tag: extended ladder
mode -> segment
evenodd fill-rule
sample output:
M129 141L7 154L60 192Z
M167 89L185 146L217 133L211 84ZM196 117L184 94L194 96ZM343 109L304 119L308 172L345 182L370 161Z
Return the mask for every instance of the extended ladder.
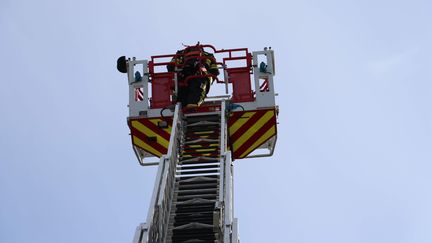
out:
M220 102L220 111L199 114L182 114L177 105L173 124L177 124L169 140L178 146L170 148L172 152L162 158L163 162L159 164L159 169L155 187L155 194L152 202L156 204L150 208L149 215L147 222L152 222L151 225L142 224L137 228L134 243L153 242L165 242L169 243L182 242L238 242L237 221L233 219L232 206L232 162L230 156L226 151L227 146L225 102Z
M184 121L184 130L179 159L177 164L173 203L170 214L170 221L168 233L167 242L181 242L194 240L198 240L212 242L218 242L220 237L219 220L219 212L216 206L219 201L220 171L220 116L217 114L197 117L186 117Z

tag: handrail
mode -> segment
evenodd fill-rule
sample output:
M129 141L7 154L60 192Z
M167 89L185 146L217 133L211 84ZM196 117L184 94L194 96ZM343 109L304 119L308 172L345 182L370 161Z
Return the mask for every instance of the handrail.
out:
M226 234L225 225L225 207L224 203L226 199L226 195L225 192L226 188L224 187L225 183L224 184L226 173L226 166L225 168L226 158L225 154L226 152L226 148L225 147L227 142L225 137L226 135L226 127L225 120L226 116L225 111L226 107L225 100L224 98L221 103L221 127L220 132L221 130L220 143L220 174L219 195L219 204L222 209L222 214L220 219L222 222L221 221L222 228L221 226L222 234Z
M225 70L229 67L226 65L226 61L245 60L247 65L243 68L252 68L252 56L249 52L248 48L221 49L220 50L216 49L213 45L205 44L198 44L199 45L195 45L196 47L207 48L211 48L214 54L222 54L226 53L228 56L222 57L223 61L221 62L216 62L216 57L212 57L202 56L197 58L203 59L211 58L211 59L224 70L224 80L219 79L216 75L208 75L213 78L217 83L221 83L225 84L225 93L228 94L228 89L229 77L227 76ZM151 56L151 60L148 64L149 72L149 76L152 77L155 73L155 66L161 66L172 65L181 70L190 58L185 58L182 63L176 63L171 60L169 61L165 60L159 63L157 59L170 58L176 58L185 54L168 54L166 55L157 55ZM180 86L185 86L188 80L184 80L179 82ZM189 75L188 79L197 78L194 74L194 77L190 76ZM176 91L178 85L176 82ZM236 55L234 55L235 53L241 53ZM190 57L192 58L196 58L198 57Z
M223 234L224 238L224 242L231 242L231 233L233 221L233 181L231 153L229 151L225 153L224 174L224 182L225 186L224 191L224 204L223 227L224 232Z
M233 242L232 240L233 216L233 180L232 167L231 152L226 150L227 142L227 135L228 137L226 118L226 100L222 100L221 105L221 123L220 146L220 155L221 153L220 161L220 179L221 181L219 189L219 204L223 207L221 221L222 228L223 242Z
M148 228L142 228L143 233L142 243L147 242L153 243L160 242L165 238L167 233L169 216L171 205L173 193L175 179L167 181L170 177L174 178L175 174L175 165L177 156L178 142L178 133L181 126L179 117L180 111L180 104L177 104L175 110L169 146L167 154L162 156L161 159L150 205L146 225L151 226Z
M227 58L234 60L234 58L238 58L242 59L244 58L248 59L250 54L249 53L248 48L243 48L223 49L216 49L214 46L206 44L202 44L204 45L199 45L200 47L205 48L210 48L212 49L214 53L227 53L228 57ZM179 56L181 56L184 54L167 54L163 55L155 55L151 56L151 65L156 66L168 65L168 64L172 63L171 61L167 62L156 62L156 59L167 58L171 57L171 58ZM236 52L244 52L244 56L233 57L233 53L235 53ZM212 58L210 57L201 57L204 58Z
M163 193L159 194L159 197L157 206L161 209L160 214L161 214L160 218L161 220L160 224L162 240L163 238L165 243L165 241L167 234L169 219L172 201L174 195L175 179L175 173L177 162L178 153L180 143L179 139L181 139L180 133L182 133L182 126L180 117L180 104L176 104L176 108L173 123L173 129L171 134L170 139L166 160L167 165L166 166L165 172L163 175L161 190Z

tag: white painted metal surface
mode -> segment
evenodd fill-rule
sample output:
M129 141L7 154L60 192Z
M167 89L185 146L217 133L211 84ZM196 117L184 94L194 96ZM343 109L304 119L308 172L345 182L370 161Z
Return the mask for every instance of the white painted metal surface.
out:
M143 111L148 111L149 107L148 86L149 81L148 74L148 60L136 60L134 57L132 60L128 60L127 64L128 70L129 94L129 116L132 117L140 116ZM136 89L142 89L143 93L143 97L142 101L136 100L135 95ZM142 75L142 81L135 80L135 76L134 76L137 71ZM136 67L143 67L140 69L136 70Z

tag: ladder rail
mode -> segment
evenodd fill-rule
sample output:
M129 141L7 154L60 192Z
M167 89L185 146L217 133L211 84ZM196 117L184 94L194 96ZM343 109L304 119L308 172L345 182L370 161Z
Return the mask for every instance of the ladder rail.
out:
M234 243L238 242L238 220L234 216L234 207L233 174L233 169L231 153L230 151L227 151L227 141L228 137L226 114L226 101L222 99L221 106L221 133L220 144L221 177L222 179L220 185L220 202L223 207L223 213L222 224L223 236L224 242L229 243Z
M220 148L220 155L221 153L220 162L220 169L221 177L224 178L225 172L225 165L224 167L225 161L225 153L226 147L225 149L226 139L226 127L225 122L226 118L226 114L225 108L226 110L225 100L222 100L221 105L221 127ZM224 183L220 183L219 188L219 205L223 207L224 197L224 191L225 191L224 187Z
M163 155L160 160L156 177L152 196L148 212L147 217L146 223L142 224L137 227L133 243L145 243L149 242L149 238L152 238L154 235L154 229L157 221L157 217L154 217L158 209L154 206L156 202L156 199L158 195L162 177L162 175L165 165L164 161L165 159Z
M227 193L229 189L226 182L230 175L229 175L227 166L227 156L226 147L227 140L226 133L227 135L226 117L226 113L225 111L226 107L225 100L222 100L221 105L221 125L220 148L220 162L221 178L221 182L219 186L220 188L219 202L222 208L221 209L222 214L221 215L221 228L223 235L224 242L229 242L230 229L226 226L229 221L230 207L229 202L230 198Z
M182 127L183 127L180 111L181 104L179 102L176 106L174 116L172 129L169 143L168 152L166 159L167 166L164 174L161 189L164 193L160 195L158 203L158 207L162 208L161 213L161 219L160 226L163 242L166 242L166 236L167 238L169 220L172 206L175 187L175 177L179 151L182 141L178 140L182 138L181 134L183 133Z
M224 222L223 226L224 230L224 242L228 243L232 242L231 239L232 234L233 210L233 202L232 169L232 165L231 154L230 152L226 152L224 158L225 156L224 171L224 180L223 184L225 184L224 199L224 219L223 217Z

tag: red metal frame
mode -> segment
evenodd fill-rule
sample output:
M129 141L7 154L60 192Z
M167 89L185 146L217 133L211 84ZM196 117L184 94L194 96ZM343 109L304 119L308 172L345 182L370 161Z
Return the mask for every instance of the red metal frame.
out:
M172 104L171 97L173 92L174 84L173 79L174 81L174 73L170 72L165 72L167 73L153 73L151 82L152 84L152 96L150 99L150 107L153 108L163 108L168 106Z
M223 64L228 75L228 83L232 83L233 88L233 92L232 101L235 102L249 102L254 101L254 97L253 92L251 88L251 79L252 57L247 48L237 48L239 49L223 50L221 52L229 52L229 57L223 59ZM234 60L246 60L246 66L242 67L228 68L226 62ZM233 52L244 52L244 55L242 56L233 57Z
M223 66L228 75L227 80L226 81L218 79L215 75L195 75L187 77L185 80L179 82L178 86L186 86L188 81L195 78L212 77L219 83L223 83L227 82L232 84L232 88L233 92L232 97L232 102L250 102L254 100L254 93L251 88L252 55L249 53L247 48L226 49L217 50L214 46L205 44L203 45L196 45L199 47L212 49L215 54L227 53L229 57L224 57L222 62L215 62L219 65ZM149 74L152 84L152 95L150 104L151 108L162 108L172 104L171 99L175 85L174 80L174 72L155 72L155 67L160 66L166 66L171 63L180 68L186 63L187 59L181 64L177 64L170 61L157 62L161 59L172 58L179 56L178 54L169 54L167 55L159 55L151 56L151 61L148 62ZM228 61L245 60L247 64L243 67L238 67L230 68L226 65ZM233 56L236 54L241 54L238 56ZM204 59L209 57L200 57Z

